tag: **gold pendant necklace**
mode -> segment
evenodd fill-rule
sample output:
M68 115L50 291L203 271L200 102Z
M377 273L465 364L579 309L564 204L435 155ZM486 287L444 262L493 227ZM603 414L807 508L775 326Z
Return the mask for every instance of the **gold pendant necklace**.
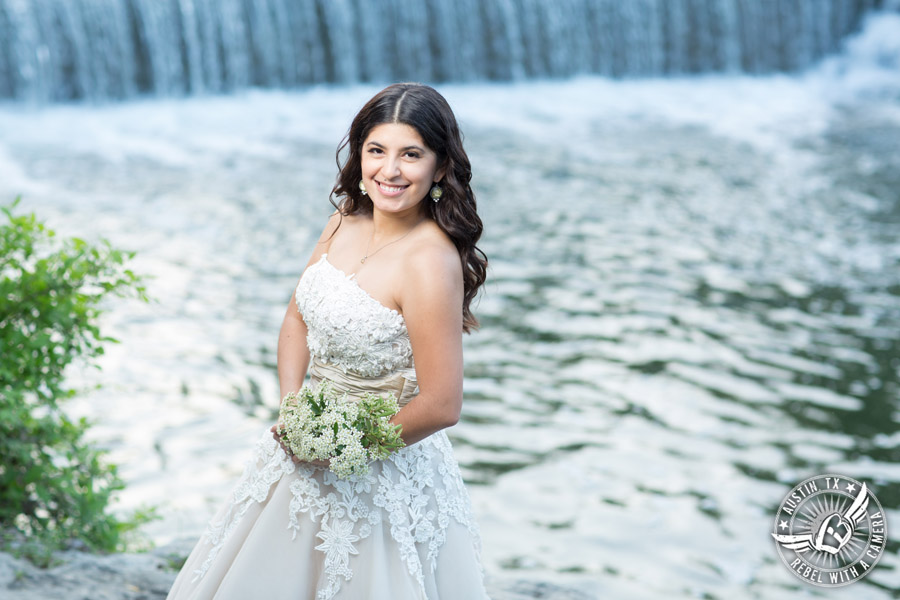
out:
M374 227L368 243L367 244L366 252L363 258L360 260L361 264L365 264L367 258L376 254L386 247L401 240L411 233L413 229L415 229L418 223L408 231L397 239L387 243L370 254L369 253L369 247L374 236Z

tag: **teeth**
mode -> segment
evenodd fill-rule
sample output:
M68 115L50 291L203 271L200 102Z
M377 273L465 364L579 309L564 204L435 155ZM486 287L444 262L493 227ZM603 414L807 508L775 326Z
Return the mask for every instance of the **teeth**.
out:
M401 191L406 186L396 187L389 186L379 183L378 185L384 190L389 193L395 193Z

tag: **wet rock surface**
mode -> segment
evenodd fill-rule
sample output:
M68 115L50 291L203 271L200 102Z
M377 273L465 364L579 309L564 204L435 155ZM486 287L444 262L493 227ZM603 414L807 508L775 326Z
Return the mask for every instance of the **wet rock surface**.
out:
M195 540L183 539L144 553L125 553L102 556L76 551L61 552L57 556L59 563L49 569L40 569L25 560L0 552L0 596L6 600L164 600L176 576L185 556L189 553ZM490 596L493 600L592 600L594 596L584 591L549 582L514 579L497 579L488 577L487 583Z

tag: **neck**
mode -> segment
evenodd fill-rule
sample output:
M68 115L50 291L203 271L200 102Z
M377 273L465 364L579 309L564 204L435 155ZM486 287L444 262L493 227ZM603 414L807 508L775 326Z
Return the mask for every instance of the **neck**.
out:
M426 218L423 205L421 203L414 208L402 213L387 213L379 211L377 208L373 208L373 237L376 239L382 239L408 233L414 227Z

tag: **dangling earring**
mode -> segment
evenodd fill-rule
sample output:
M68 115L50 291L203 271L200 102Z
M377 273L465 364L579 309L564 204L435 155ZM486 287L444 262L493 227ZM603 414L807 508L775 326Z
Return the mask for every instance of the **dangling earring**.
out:
M363 180L360 180L359 185L359 189L362 195L366 196L367 195L367 191L365 187L364 182Z
M436 182L431 189L429 195L436 204L441 198L443 194L443 190Z

